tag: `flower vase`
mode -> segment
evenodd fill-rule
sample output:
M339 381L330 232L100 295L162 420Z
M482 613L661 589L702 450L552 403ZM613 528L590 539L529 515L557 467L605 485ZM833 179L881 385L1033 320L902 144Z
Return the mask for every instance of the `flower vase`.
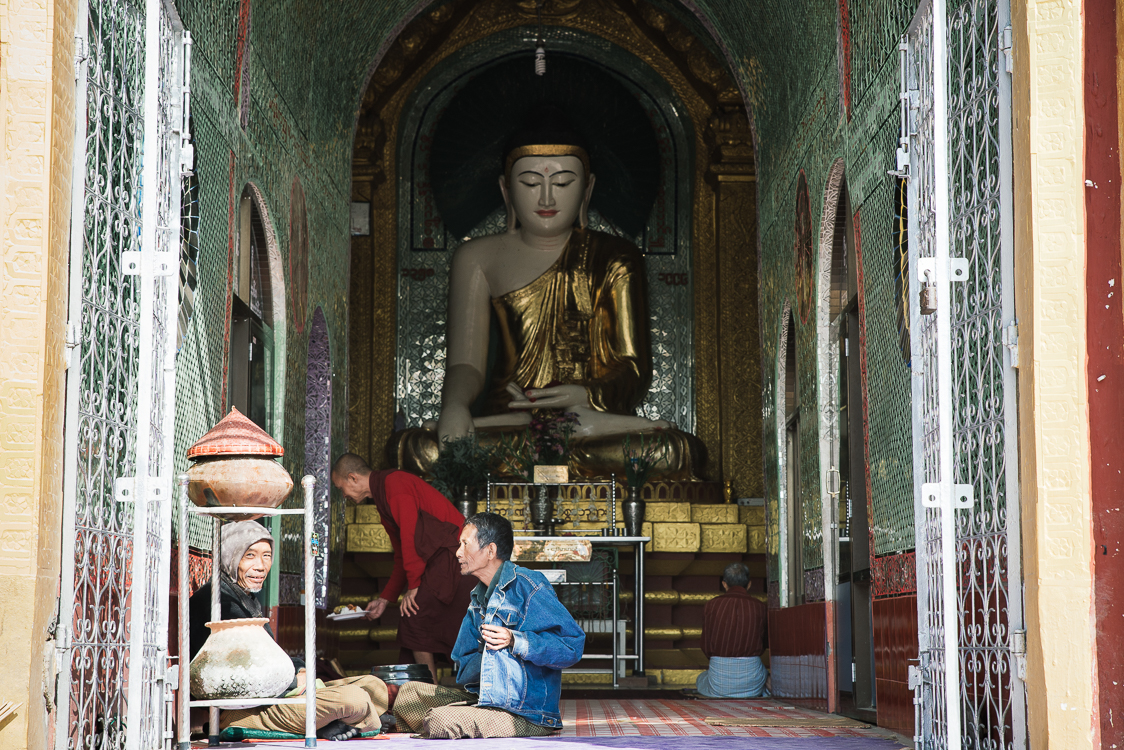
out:
M642 526L645 514L645 501L641 499L641 487L628 486L626 496L622 503L625 530L626 536L633 537L642 536Z
M467 519L477 513L477 501L475 493L472 488L467 486L462 489L461 493L455 504L459 512Z
M203 700L277 697L291 684L295 675L295 668L291 659L262 626L269 622L268 618L243 618L205 623L212 632L190 664L190 684L192 697Z

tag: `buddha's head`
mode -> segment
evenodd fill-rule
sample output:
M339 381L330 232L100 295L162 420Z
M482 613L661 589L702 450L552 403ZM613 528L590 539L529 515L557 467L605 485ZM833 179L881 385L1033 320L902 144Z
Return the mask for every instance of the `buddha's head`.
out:
M591 172L588 153L580 136L567 126L564 111L552 106L535 108L524 127L509 140L505 150L504 173L500 178L500 188L505 200L509 233L519 228L532 234L542 236L555 236L568 231L576 224L584 227L588 222L587 211L595 179Z

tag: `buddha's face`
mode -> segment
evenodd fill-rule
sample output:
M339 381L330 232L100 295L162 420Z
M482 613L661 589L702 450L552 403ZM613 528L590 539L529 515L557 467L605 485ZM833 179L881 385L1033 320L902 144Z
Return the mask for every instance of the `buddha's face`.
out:
M528 156L519 159L514 163L509 180L500 184L505 190L505 198L510 202L523 230L538 236L554 236L567 231L573 226L592 187L592 179L587 181L584 166L578 156Z

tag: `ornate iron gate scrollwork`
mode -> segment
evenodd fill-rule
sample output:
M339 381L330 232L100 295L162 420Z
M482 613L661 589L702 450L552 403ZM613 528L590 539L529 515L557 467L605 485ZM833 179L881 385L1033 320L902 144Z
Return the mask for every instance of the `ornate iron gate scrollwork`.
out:
M57 628L59 667L56 747L153 750L168 745L167 707L172 688L168 681L167 646L176 326L180 177L187 118L184 85L190 40L169 0L86 0L79 5L76 99L86 109L77 116L70 258L70 310L64 474L64 517L60 620Z
M915 469L920 664L911 673L911 684L918 693L917 747L1019 750L1026 747L1026 707L1021 660L1023 617L1021 549L1018 493L1016 385L1008 345L1014 328L1010 83L1001 42L1010 16L1008 0L934 0L923 3L901 44L903 126L908 137L900 159L908 165L912 350L914 354L913 392ZM923 315L918 305L922 284L936 284L936 313Z

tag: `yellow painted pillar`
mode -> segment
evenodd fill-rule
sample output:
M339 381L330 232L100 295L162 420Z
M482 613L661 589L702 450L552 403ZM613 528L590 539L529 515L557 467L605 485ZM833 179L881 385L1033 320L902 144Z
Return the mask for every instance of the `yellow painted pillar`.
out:
M53 699L54 651L48 635L59 584L62 487L67 272L74 117L74 0L0 0L0 305L0 676L0 701L13 700L23 705L0 729L0 747L10 750L47 747L52 733L47 694Z
M1023 519L1023 548L1028 640L1027 667L1028 716L1031 747L1073 750L1100 746L1094 713L1096 676L1093 598L1089 430L1086 384L1086 343L1083 64L1081 3L1076 0L1016 0L1012 8L1015 60L1013 101L1014 105L1016 301L1019 321L1020 467Z

